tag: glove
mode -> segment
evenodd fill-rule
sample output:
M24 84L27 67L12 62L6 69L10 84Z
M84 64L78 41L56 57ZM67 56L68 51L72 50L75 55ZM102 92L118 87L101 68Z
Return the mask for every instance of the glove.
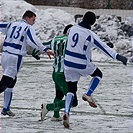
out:
M127 65L127 58L121 55L117 54L116 59L120 61L125 65Z
M36 58L34 59L40 60L40 57L37 55L32 57Z
M39 52L40 51L35 49L32 51L32 55L35 59L40 60L40 57L38 56Z
M115 47L114 46L113 43L109 42L106 44L111 48Z

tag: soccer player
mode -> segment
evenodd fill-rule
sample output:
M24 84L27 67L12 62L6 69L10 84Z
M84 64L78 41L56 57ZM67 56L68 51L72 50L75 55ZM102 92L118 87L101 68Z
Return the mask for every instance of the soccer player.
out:
M67 35L67 31L74 25L69 24L64 28L63 35L61 36L57 36L55 37L51 40L42 44L46 45L50 45L51 48L55 55L53 67L53 70L52 77L55 84L55 87L56 95L54 99L53 103L45 104L45 103L41 105L41 120L44 120L45 117L48 112L54 110L54 114L52 118L50 119L53 121L60 121L63 119L60 117L59 110L65 107L65 100L62 100L64 96L65 96L68 91L68 87L66 81L65 82L64 69L64 56L67 43L67 39L68 39ZM34 49L32 54L37 60L39 59L38 52L40 51L38 51ZM74 95L74 101L72 106L74 107L77 106L78 103L76 93Z
M91 107L96 108L97 106L93 98L92 99L92 94L99 84L102 78L102 73L99 68L92 63L91 56L91 50L93 47L97 48L107 56L122 62L125 66L127 63L127 58L118 54L115 50L112 49L108 46L92 31L91 30L91 26L95 23L96 19L96 17L94 13L89 11L85 13L85 14L82 21L78 24L73 26L70 30L68 36L68 43L66 49L64 63L64 72L66 80L67 81L69 90L66 96L65 105L65 110L63 118L63 124L65 128L70 128L69 124L70 110L73 102L74 94L76 93L77 89L77 84L80 78L80 76L84 76L85 77L89 75L93 78L92 79L89 86L87 91L82 97L83 100L88 102Z
M0 83L0 93L4 92L4 105L3 109L1 113L4 115L14 116L15 114L10 110L11 100L12 102L13 89L16 83L17 79L17 75L22 65L23 56L27 55L26 54L26 46L29 45L32 47L47 53L47 54L51 59L51 55L54 55L49 48L45 47L43 44L38 41L33 28L32 25L35 23L36 15L35 13L29 10L25 12L22 17L22 20L18 21L10 22L0 22L0 30L5 36L4 42L3 45L3 50L1 59L2 71L2 77Z

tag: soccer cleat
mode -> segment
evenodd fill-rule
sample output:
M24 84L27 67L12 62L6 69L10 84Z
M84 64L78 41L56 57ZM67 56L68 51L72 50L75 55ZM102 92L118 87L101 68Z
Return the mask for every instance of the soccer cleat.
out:
M14 114L10 109L8 110L4 108L3 109L1 113L2 115L15 116L15 112Z
M42 104L41 107L41 121L43 121L45 117L48 112L48 111L46 107L47 104Z
M69 128L69 117L67 113L65 113L63 117L63 124L65 128Z
M62 121L62 117L56 118L57 117L53 117L52 116L51 121Z
M91 107L96 108L97 108L97 105L96 105L94 100L93 99L91 95L89 96L85 94L83 94L82 98L83 100L88 102Z

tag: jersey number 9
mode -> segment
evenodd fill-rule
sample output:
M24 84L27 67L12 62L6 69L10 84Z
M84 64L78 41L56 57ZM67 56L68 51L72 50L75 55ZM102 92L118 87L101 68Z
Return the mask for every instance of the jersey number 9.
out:
M77 33L75 33L72 38L73 44L70 46L75 47L77 45L79 38L79 34Z

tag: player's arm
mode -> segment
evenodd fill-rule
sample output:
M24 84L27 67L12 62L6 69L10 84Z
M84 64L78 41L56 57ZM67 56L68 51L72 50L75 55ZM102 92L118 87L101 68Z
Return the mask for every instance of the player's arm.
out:
M32 55L35 59L40 60L40 58L39 54L40 50L33 49L32 54Z
M107 42L106 44L111 48L115 47L114 46L112 42Z
M101 40L94 32L93 36L94 38L93 42L94 40L94 45L103 53L108 56L114 59L118 59L116 60L120 61L125 65L127 65L127 58L119 54L113 49L110 48L107 44L102 41Z
M35 59L40 60L39 54L40 56L40 50L35 49L32 51L32 55ZM53 40L50 40L46 42L41 43L44 44L42 45L49 47L51 50L51 41Z
M50 55L54 56L53 55L55 54L51 52L53 51L48 50L51 48L47 46L45 46L37 40L35 33L35 32L32 28L28 28L27 33L27 37L26 41L28 45L29 45L37 50L39 50L43 53L45 53L45 51L50 58L51 58Z
M10 27L11 23L7 22L0 22L0 32L3 32L1 33L6 34L8 28Z

